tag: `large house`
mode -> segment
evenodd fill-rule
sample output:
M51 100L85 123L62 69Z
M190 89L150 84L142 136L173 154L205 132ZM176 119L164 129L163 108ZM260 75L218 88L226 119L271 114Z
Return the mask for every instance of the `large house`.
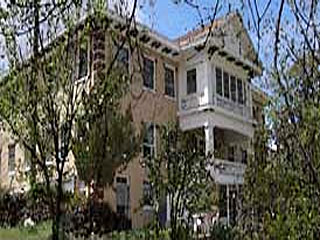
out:
M131 87L132 93L124 98L124 103L131 106L133 120L140 130L143 124L147 127L147 134L143 141L140 155L130 163L125 171L115 177L113 188L107 187L104 193L104 199L110 203L114 211L125 216L130 219L134 228L141 227L148 222L152 214L150 206L146 203L141 207L141 198L151 190L146 175L146 170L140 160L148 154L157 154L157 136L156 125L177 121L183 131L197 131L198 142L206 152L214 152L215 163L211 170L211 174L219 188L219 197L224 200L219 207L219 217L228 224L235 223L237 215L237 196L243 184L247 158L252 149L252 143L256 126L263 121L262 107L265 100L265 96L262 91L252 85L251 79L262 74L262 67L249 36L238 13L231 13L217 20L211 25L188 33L175 40L169 39L145 27L140 25L136 34L142 44L144 53L142 76L136 76ZM18 181L16 166L26 157L23 149L10 140L10 134L1 131L0 140L0 183L2 187L19 186L28 187ZM106 40L109 35L105 32L96 37L97 44L91 44L93 54L101 52L102 59L93 58L93 62L86 61L79 61L83 64L96 64L96 61L107 61L108 53L112 52L112 46ZM128 47L121 51L122 58L127 64L130 72L136 68L136 56L130 52ZM113 15L112 28L121 30L121 19ZM70 190L74 189L79 184L72 178L64 187ZM168 206L164 204L162 217L164 221L169 221ZM81 73L81 78L85 77L89 68L85 67L85 71Z

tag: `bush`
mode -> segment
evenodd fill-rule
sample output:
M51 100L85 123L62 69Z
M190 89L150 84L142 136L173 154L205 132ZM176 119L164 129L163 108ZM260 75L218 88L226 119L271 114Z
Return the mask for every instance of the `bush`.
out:
M235 238L235 234L232 228L226 225L219 223L213 226L210 232L211 239L214 240L232 240Z

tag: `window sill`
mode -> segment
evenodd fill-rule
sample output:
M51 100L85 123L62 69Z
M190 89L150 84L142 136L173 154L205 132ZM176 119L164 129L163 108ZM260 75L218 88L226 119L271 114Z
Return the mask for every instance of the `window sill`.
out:
M156 90L154 89L152 89L144 86L142 87L143 91L147 91L152 93L155 94L156 92Z
M144 205L143 207L143 211L146 211L144 212L148 211L151 212L149 211L153 211L153 209L151 205Z
M165 96L164 94L165 98L171 101L177 102L176 101L176 97L168 96L170 95L165 94Z

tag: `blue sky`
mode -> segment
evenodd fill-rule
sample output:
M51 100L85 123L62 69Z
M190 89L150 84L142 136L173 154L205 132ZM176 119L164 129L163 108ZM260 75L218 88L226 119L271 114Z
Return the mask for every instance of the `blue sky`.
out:
M168 37L172 39L176 38L182 35L188 31L193 29L198 26L200 22L200 18L197 10L193 8L182 2L177 4L173 3L177 0L151 0L151 5L149 2L150 0L141 0L143 7L139 12L139 20L148 25L155 30ZM210 0L199 0L195 3L200 2L201 10L201 15L204 19L208 16L208 12L212 14L214 5L216 1ZM220 1L224 8L220 8L219 11L218 16L225 15L227 11L226 7L229 1ZM237 7L233 4L233 11Z

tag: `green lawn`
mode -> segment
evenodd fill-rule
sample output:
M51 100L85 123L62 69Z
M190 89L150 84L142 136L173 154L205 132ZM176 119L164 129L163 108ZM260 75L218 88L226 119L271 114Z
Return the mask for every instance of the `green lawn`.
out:
M39 224L32 229L20 227L19 229L18 227L14 228L6 229L0 228L0 239L3 240L44 240L48 239L51 233L51 224L47 222Z

